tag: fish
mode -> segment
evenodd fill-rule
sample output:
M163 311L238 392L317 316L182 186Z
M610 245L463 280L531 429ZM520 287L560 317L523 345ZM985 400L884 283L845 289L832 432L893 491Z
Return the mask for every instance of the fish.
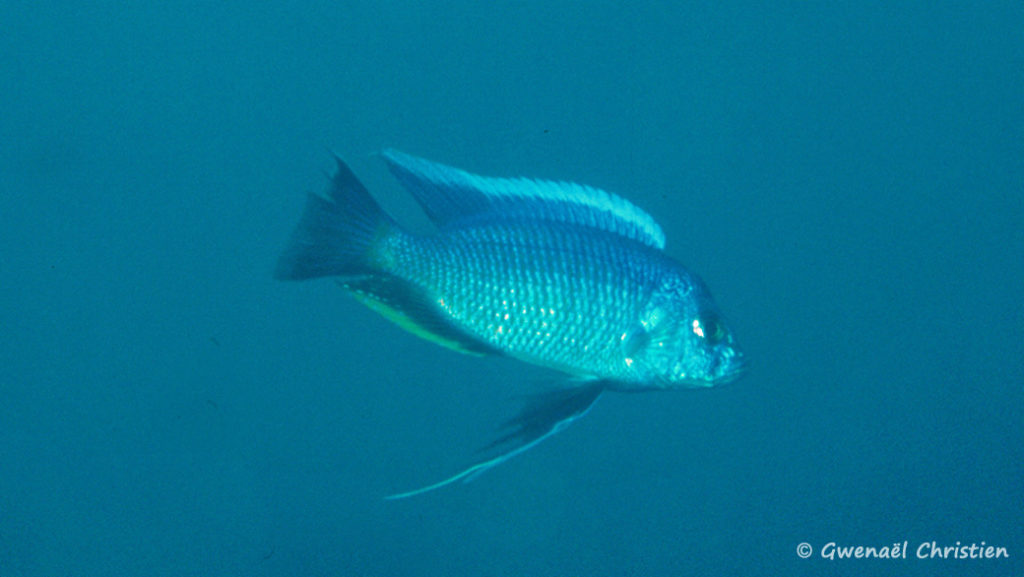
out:
M303 213L278 260L273 276L284 281L331 277L360 302L418 336L460 353L506 357L551 370L557 377L547 391L529 396L523 407L500 429L505 433L484 448L495 454L439 482L384 497L393 500L424 494L460 481L466 482L524 452L583 417L605 393L705 388L734 381L746 371L748 362L703 280L665 252L665 233L651 215L620 196L583 184L521 177L487 177L387 148L380 153L390 172L415 199L434 226L429 233L413 232L399 224L382 208L341 157L335 157L336 169L323 194L309 193Z

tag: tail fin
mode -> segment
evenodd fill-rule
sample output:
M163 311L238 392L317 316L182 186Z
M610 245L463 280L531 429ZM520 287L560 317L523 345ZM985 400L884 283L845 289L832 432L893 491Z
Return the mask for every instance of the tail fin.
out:
M276 266L274 277L281 280L301 280L326 276L354 276L372 271L370 257L373 245L395 223L380 207L350 169L340 158L336 158L337 170L329 185L325 196L310 194L303 214Z

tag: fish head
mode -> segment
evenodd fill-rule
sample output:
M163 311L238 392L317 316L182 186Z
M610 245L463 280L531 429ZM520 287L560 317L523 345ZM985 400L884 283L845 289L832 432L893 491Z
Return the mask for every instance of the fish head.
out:
M660 388L683 388L708 387L732 382L745 372L747 365L745 358L728 325L700 279L683 271L662 282L653 292L643 310L636 330L623 336L624 350L628 364L637 371L638 379Z

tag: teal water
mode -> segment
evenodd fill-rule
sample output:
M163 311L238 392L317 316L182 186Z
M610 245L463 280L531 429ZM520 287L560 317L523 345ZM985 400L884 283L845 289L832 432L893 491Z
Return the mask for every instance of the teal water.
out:
M8 7L0 27L0 575L677 575L700 574L1012 575L1024 573L1024 446L1024 35L1024 8L1018 3L699 4L552 2L329 2L283 7L230 3L187 5L55 2ZM384 502L383 495L433 482L464 467L544 373L507 361L464 357L415 338L376 317L328 281L297 284L272 281L274 264L310 190L320 190L336 150L396 217L416 228L426 222L373 153L387 145L484 174L573 180L617 192L650 212L667 232L667 252L705 278L751 361L751 372L737 383L705 391L609 396L569 430L473 482L407 501ZM917 547L930 542L1005 546L1009 559L915 559ZM908 559L822 559L825 545L880 547L908 541ZM809 560L796 555L801 542L813 547Z

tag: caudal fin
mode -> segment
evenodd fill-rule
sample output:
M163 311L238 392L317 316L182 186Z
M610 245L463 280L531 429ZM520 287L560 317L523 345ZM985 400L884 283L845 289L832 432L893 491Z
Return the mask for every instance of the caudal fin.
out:
M355 276L373 271L371 256L374 243L382 237L394 223L375 201L350 169L340 158L336 158L337 170L324 195L310 194L302 216L277 264L274 274L275 278L283 280L301 280L326 276Z

